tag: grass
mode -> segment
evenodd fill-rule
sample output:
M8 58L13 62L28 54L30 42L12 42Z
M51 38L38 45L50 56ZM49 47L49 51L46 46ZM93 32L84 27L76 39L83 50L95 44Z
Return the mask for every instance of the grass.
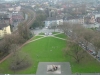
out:
M33 64L29 68L15 72L18 74L35 74L37 69L38 63L41 62L70 62L72 71L74 73L79 72L84 73L88 73L92 72L92 73L96 72L100 72L100 63L98 62L90 56L87 53L87 55L84 61L83 61L79 64L75 63L75 61L73 60L74 59L68 56L65 57L63 54L62 49L64 49L65 48L67 44L66 41L57 39L52 37L45 37L45 38L32 42L24 46L21 50L23 52L27 54L28 54L31 59ZM0 64L0 71L1 71L0 73L10 74L15 73L9 69L9 64L10 58L8 58L8 59L4 61L4 62ZM57 36L61 38L61 37L64 38L65 38L65 35L63 34L58 34L60 35L55 35ZM41 36L37 36L38 39Z
M82 73L100 73L100 62L99 62L90 56L88 54L87 56L84 60L83 62L82 60L80 64L77 64L73 62L71 62L72 66L71 64L72 72L75 73L77 72Z
M65 34L63 32L62 34L54 35L57 37L66 39L67 38Z

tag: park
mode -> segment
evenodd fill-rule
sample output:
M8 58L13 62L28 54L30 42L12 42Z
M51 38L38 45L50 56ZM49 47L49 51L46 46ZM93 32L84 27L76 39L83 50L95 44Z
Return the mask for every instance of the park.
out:
M70 56L66 55L65 57L63 50L65 47L66 49L67 43L67 41L65 41L69 38L63 33L54 33L54 34L46 36L42 34L42 35L40 34L36 36L35 36L25 45L18 51L20 51L28 55L28 56L31 60L32 65L24 69L16 71L15 73L17 74L36 74L36 73L38 69L37 67L38 67L39 62L69 62L71 67L72 73L99 73L100 71L100 63L93 58L89 55L87 53L86 57L88 58L83 58L85 59L80 62L81 63L76 63L74 59ZM4 61L5 62L0 63L0 73L5 74L13 74L14 72L9 68L10 60L10 56L9 58Z

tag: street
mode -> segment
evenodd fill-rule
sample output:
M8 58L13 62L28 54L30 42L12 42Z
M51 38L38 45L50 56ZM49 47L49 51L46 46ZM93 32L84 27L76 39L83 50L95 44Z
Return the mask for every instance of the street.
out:
M30 31L34 34L37 35L40 33L50 33L54 32L54 29L42 28L44 29L34 29ZM55 32L63 32L61 30L57 29L55 29Z

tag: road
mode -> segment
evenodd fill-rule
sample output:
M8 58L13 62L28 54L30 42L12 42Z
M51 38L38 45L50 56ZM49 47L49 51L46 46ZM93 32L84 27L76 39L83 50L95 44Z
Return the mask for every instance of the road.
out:
M43 33L50 33L54 32L54 29L42 28L44 29L39 29L31 30L32 33L36 35L37 35L42 32ZM55 29L55 32L63 32L61 30L57 29Z
M28 19L27 17L27 21L23 22L24 24L22 25L26 26L26 24L29 28L31 24L33 24L34 21L36 17L36 13L32 10L28 8L24 7L23 6L22 11L23 11L27 14L29 14ZM16 29L13 31L14 35L17 31L17 28L14 28ZM14 26L17 27L17 26L18 25ZM16 24L17 24L17 23L16 22Z
M35 12L30 9L24 8L27 10L30 10L32 12L29 14L33 14L34 15L30 17L32 18L29 18L26 24L23 24L29 26L34 22L34 21L36 17L36 16ZM5 57L1 60L0 59L0 63L1 63L13 54L11 53ZM12 33L13 34L17 34L18 30L17 30ZM24 46L27 42L23 44L20 48ZM29 11L27 11L27 12L28 12Z

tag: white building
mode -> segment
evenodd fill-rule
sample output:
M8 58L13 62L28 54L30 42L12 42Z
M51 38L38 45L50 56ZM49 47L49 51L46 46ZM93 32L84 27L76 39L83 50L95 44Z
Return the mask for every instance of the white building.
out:
M63 19L62 18L52 17L48 17L45 21L45 27L49 27L51 24L55 22L56 23L59 25L63 23Z

